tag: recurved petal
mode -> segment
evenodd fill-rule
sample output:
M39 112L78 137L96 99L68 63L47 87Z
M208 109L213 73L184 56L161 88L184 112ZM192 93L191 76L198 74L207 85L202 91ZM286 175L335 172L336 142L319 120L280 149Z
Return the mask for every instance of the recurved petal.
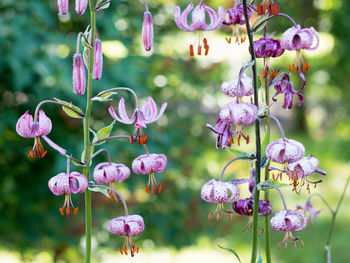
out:
M192 9L193 7L193 3L190 3L181 14L181 10L179 6L176 6L174 10L174 19L176 24L181 30L186 31L191 31L189 26L187 22L187 17L189 13Z
M75 194L77 193L81 193L85 192L85 191L88 186L88 182L87 178L83 175L77 172L72 172L69 176L69 185L71 192Z
M35 134L33 132L32 127L33 123L33 119L32 115L27 112L29 111L26 111L18 120L16 126L16 132L21 136L27 138L31 138L35 137Z
M41 110L40 109L38 118L39 122L39 128L37 133L36 136L45 136L49 134L52 128L52 123L50 119L50 118L47 117L43 110Z
M69 184L69 176L65 173L61 173L53 177L49 180L48 185L49 189L51 190L54 195L70 194L71 192Z

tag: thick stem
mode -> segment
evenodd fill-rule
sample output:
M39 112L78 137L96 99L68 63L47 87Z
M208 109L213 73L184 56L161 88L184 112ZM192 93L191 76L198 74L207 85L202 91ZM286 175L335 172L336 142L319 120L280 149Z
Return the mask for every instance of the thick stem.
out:
M253 75L254 99L254 104L259 108L258 96L257 79L256 58L254 46L253 38L249 22L249 18L247 8L247 0L243 0L243 7L246 27L250 46L252 60L255 62L252 66ZM253 237L252 246L251 263L256 263L257 258L258 224L258 218L259 198L260 190L255 189L254 197L253 220ZM258 185L260 183L261 167L261 146L260 131L259 120L256 120L255 123L256 147L256 166L255 185Z
M337 215L341 204L343 200L350 180L350 174L347 179L341 196L338 202L336 209L333 214L328 236L325 246L324 262L329 263L331 262L330 257L330 250L331 252L330 244L334 227L336 218Z
M91 155L90 138L90 134L89 130L90 124L90 119L92 107L92 101L90 100L92 95L92 87L94 56L94 50L96 31L96 22L95 15L94 4L93 0L89 0L90 15L91 35L91 41L90 43L93 48L89 50L89 68L87 90L86 109L85 113L84 124L84 141L85 161L86 165L83 171L84 174L90 182L90 159ZM85 257L85 263L91 263L91 233L92 227L91 204L91 192L87 189L85 192L85 218L86 222L85 231L86 238Z

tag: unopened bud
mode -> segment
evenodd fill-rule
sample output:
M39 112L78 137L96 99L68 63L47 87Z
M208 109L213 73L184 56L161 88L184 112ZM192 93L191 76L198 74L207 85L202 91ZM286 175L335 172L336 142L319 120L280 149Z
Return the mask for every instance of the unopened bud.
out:
M84 63L82 57L80 53L78 53L74 55L73 60L73 81L74 91L76 94L81 96L84 95L86 86L86 77Z
M69 0L57 0L58 6L59 15L63 15L67 13L68 12Z
M95 43L94 52L94 58L93 73L93 77L96 81L97 80L101 79L102 73L103 61L102 48L100 39L96 39Z
M76 0L75 3L75 9L78 14L84 14L85 11L87 6L88 0Z
M142 38L144 47L146 51L150 51L152 49L153 39L153 23L152 14L148 11L147 10L144 14L143 24L142 29Z

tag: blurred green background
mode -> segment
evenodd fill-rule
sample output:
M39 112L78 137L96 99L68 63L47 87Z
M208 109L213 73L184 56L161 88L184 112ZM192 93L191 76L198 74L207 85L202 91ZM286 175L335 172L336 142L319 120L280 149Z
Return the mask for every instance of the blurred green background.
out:
M106 227L109 219L123 214L120 205L106 201L100 194L93 194L93 262L210 262L217 260L224 262L237 262L230 254L217 248L217 244L231 247L238 251L243 262L248 262L250 253L251 231L240 232L249 218L234 216L231 222L225 216L220 223L207 221L207 214L215 208L200 199L200 188L206 181L219 176L222 166L233 156L228 152L215 149L215 136L205 127L206 123L215 124L219 110L228 100L220 91L220 83L235 78L243 62L249 60L247 42L242 45L227 44L224 38L231 30L205 33L211 47L208 57L189 57L188 45L196 40L196 33L181 32L173 21L174 2L166 0L148 2L155 24L155 41L152 55L146 54L142 49L141 30L144 8L142 1L114 1L107 10L98 12L97 23L100 37L103 43L104 65L102 80L94 82L94 93L117 86L132 87L143 99L150 95L160 104L165 101L169 103L165 115L156 123L149 125L147 130L149 151L168 155L168 168L164 173L156 176L164 189L158 197L145 194L143 186L147 181L147 176L134 175L116 187L126 196L131 213L141 214L145 218L146 230L135 242L141 246L141 254L133 259L120 256L118 250L124 239L110 235ZM32 146L33 140L22 138L15 133L16 120L27 110L33 113L36 105L42 100L55 97L70 101L84 109L85 99L72 94L72 57L74 53L77 33L84 30L89 21L88 11L82 17L75 13L73 0L70 4L70 14L58 17L56 1L32 0L1 0L0 7L0 262L82 262L84 238L84 207L82 195L74 196L74 202L80 208L77 216L70 219L60 216L58 209L63 203L63 197L55 197L47 187L48 180L57 173L65 171L65 160L52 150L40 161L28 159L27 154ZM319 157L321 168L329 172L322 184L312 191L320 193L335 207L349 170L348 162L350 153L349 90L350 54L347 47L350 40L350 2L338 0L291 1L279 0L281 11L289 14L303 27L313 26L320 32L321 44L317 51L302 53L311 66L304 94L306 98L304 104L289 111L281 110L282 96L272 107L272 113L281 118L288 138L294 138L304 143L307 153ZM323 209L319 219L299 233L305 244L305 248L292 248L277 250L276 245L283 237L281 233L272 233L272 251L275 262L321 262L331 216L322 203L315 197L315 208ZM43 108L53 122L53 129L49 137L78 158L82 150L82 122L69 118L55 105L48 105ZM350 240L349 213L349 188L336 223L332 245L332 262L350 262L348 250ZM133 159L144 151L141 146L115 141L103 146L111 152L112 159L130 165ZM92 129L98 130L112 121L105 104L96 102L93 107ZM249 175L249 163L243 162L231 166L226 174L227 178L243 178ZM304 192L300 195L284 190L290 208L304 203L308 195ZM270 30L278 36L291 25L283 17L271 22ZM292 63L295 53L287 52L282 57L272 61L272 66L286 70L287 63ZM133 128L118 123L111 134L129 134ZM282 204L275 192L270 198L276 212L282 208ZM131 111L132 99L121 91L111 105L116 105L121 95L125 97ZM232 6L232 1L209 1L215 9L218 5ZM276 139L281 135L274 128L271 138ZM248 196L247 187L242 185L242 197ZM175 3L183 8L189 3L182 0ZM262 256L263 254L263 234L260 238ZM104 160L102 155L93 165ZM254 131L248 129L252 138ZM253 148L252 142L247 148Z

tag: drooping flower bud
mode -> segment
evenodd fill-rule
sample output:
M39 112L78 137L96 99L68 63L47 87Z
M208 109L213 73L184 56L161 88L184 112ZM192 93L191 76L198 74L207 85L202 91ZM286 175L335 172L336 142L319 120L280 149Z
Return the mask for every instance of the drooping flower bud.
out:
M277 57L281 56L284 52L284 50L281 46L281 42L279 39L267 38L262 38L254 42L254 46L255 52L257 58L276 57ZM251 51L250 48L249 51Z
M224 82L221 84L221 88L223 93L228 96L233 97L237 96L237 92L239 97L248 96L252 95L254 92L252 84L252 79L244 73L241 78L241 82L238 86L238 79L235 79L228 82Z
M227 26L230 25L241 25L245 24L244 16L243 5L241 1L235 1L234 7L225 11L225 18L222 24ZM247 11L249 20L252 16L252 12L250 8L248 6ZM226 19L227 17L228 19L228 20Z
M94 54L93 74L93 79L97 80L101 79L102 74L103 62L103 58L101 41L100 39L96 39L95 41Z
M69 0L57 0L59 15L63 15L67 13L68 11L69 4Z
M232 206L234 211L238 214L246 216L252 216L253 214L254 201L253 198L245 198L247 199L242 199L235 202L234 202ZM259 204L258 215L261 216L267 216L271 214L272 210L272 208L269 202L269 200L259 200Z
M75 9L78 14L84 14L85 11L88 3L88 0L75 0Z
M286 163L287 162L295 162L303 158L305 154L305 149L303 145L299 142L292 139L283 139L281 138L276 141L272 142L267 146L265 151L267 157L270 161L275 162L282 164Z
M83 56L79 53L76 53L73 58L73 83L74 91L76 94L81 96L84 95L86 87L86 76L84 63L82 57Z
M144 12L144 16L142 28L142 35L143 45L146 51L150 51L152 49L153 39L153 22L152 15L149 11L145 11L147 12Z

